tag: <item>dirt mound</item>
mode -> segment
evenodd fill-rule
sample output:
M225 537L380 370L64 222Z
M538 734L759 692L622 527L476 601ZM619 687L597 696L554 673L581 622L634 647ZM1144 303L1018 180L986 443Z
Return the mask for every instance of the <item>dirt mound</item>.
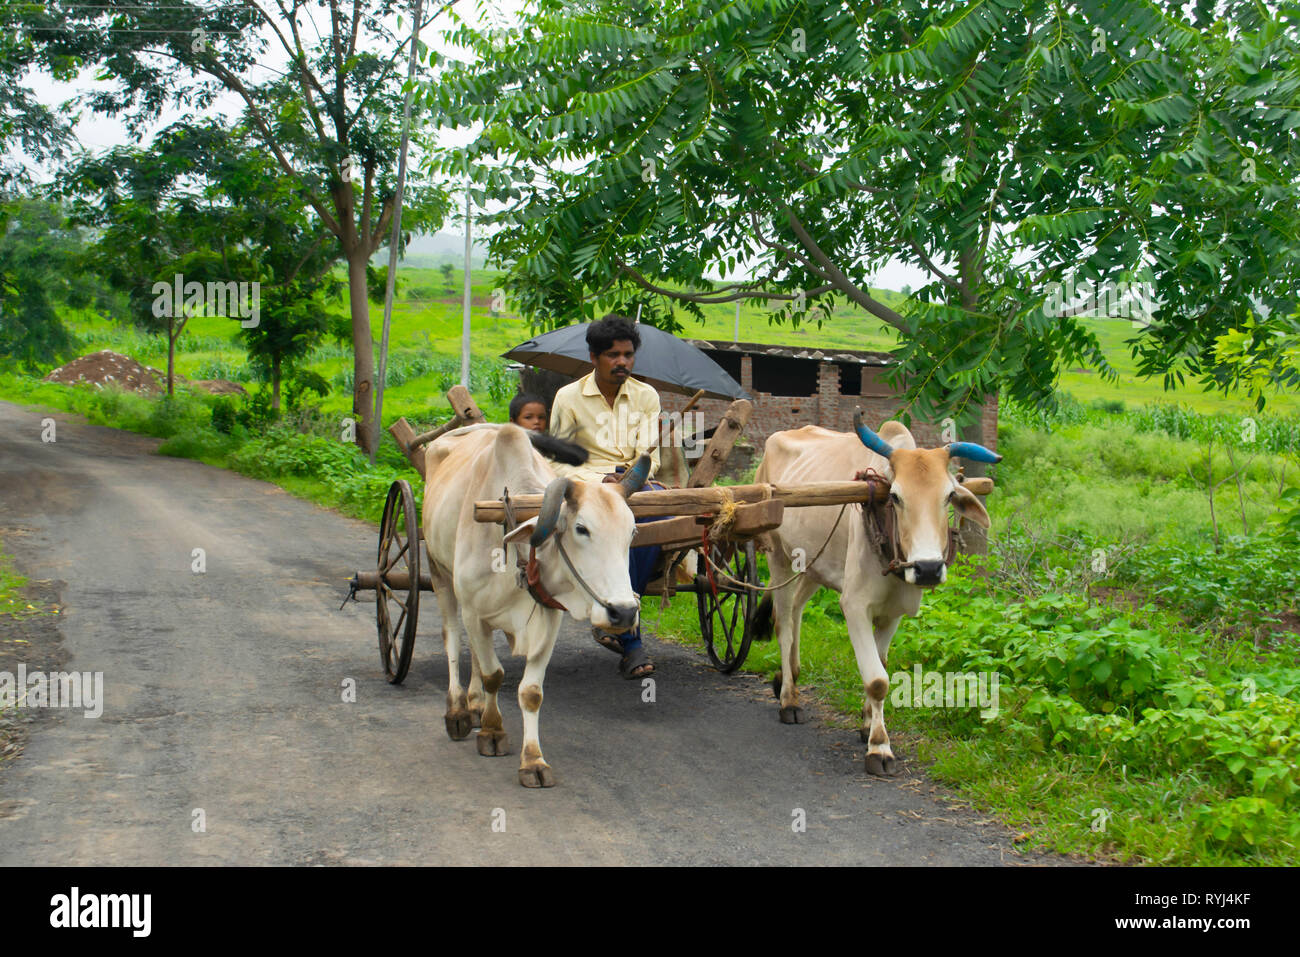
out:
M75 359L48 374L43 381L67 384L88 383L101 388L107 385L113 385L128 391L151 394L162 392L166 389L166 373L143 365L128 356L105 350ZM176 375L176 382L186 382L182 376Z
M247 391L243 386L233 381L220 379L212 380L192 380L189 385L214 395L232 395L247 396Z

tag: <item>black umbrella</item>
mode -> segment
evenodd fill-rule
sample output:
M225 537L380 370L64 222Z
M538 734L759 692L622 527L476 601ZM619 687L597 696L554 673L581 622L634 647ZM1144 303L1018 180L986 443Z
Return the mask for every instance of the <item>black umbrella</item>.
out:
M749 394L720 366L696 347L653 326L638 323L641 344L636 353L633 376L659 389L691 396L703 388L705 397L723 399L750 398ZM585 334L590 322L562 327L529 340L505 353L503 357L536 367L575 377L583 376L593 370Z

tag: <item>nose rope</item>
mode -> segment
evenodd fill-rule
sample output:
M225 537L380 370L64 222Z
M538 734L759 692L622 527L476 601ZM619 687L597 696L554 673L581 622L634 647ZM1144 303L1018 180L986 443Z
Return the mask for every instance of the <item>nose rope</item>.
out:
M915 567L915 561L900 561L899 557L903 552L895 507L892 499L887 495L881 503L874 502L874 491L870 499L863 509L864 526L868 537L880 552L882 559L882 575L895 574L902 578L904 570ZM947 545L943 562L945 566L951 567L955 561L960 534L957 528L948 525ZM871 485L878 483L884 484L888 481L872 468L866 468L854 474L854 480L863 481Z
M561 603L542 585L540 569L536 556L536 547L530 546L527 560L523 559L522 548L517 558L520 586L526 588L538 604L561 611L568 611L567 607ZM567 567L578 583L593 600L614 617L620 613L613 605L597 596L574 565L563 546L563 532L556 532L552 536ZM513 503L506 488L503 493L503 525L507 536L517 525Z
M600 605L609 613L619 614L613 605L597 596L577 570L564 548L561 536L557 534L555 540L561 556L569 570L578 583L596 603Z

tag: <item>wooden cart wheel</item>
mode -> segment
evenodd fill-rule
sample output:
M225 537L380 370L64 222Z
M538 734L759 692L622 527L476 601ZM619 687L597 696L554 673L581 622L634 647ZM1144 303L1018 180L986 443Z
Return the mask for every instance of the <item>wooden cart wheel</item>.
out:
M405 480L397 480L390 486L381 521L377 563L378 581L376 596L378 639L381 660L388 682L395 684L402 682L410 666L417 625L420 584L420 535L411 487Z
M713 571L711 585L710 574L704 555L699 553L695 586L702 635L708 656L716 668L723 673L731 673L742 665L747 655L753 635L752 624L758 602L758 593L726 580ZM751 540L740 545L726 542L710 546L710 556L717 567L722 568L735 580L753 586L759 585L755 546Z

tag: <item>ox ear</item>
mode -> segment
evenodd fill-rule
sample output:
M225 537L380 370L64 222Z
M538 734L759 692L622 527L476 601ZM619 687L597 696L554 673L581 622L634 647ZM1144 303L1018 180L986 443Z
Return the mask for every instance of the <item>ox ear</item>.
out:
M525 540L531 536L538 522L538 517L534 516L518 525L510 532L504 536L503 543L509 545Z
M958 515L979 525L986 530L990 528L990 519L986 510L976 495L960 484L956 484L951 503Z

